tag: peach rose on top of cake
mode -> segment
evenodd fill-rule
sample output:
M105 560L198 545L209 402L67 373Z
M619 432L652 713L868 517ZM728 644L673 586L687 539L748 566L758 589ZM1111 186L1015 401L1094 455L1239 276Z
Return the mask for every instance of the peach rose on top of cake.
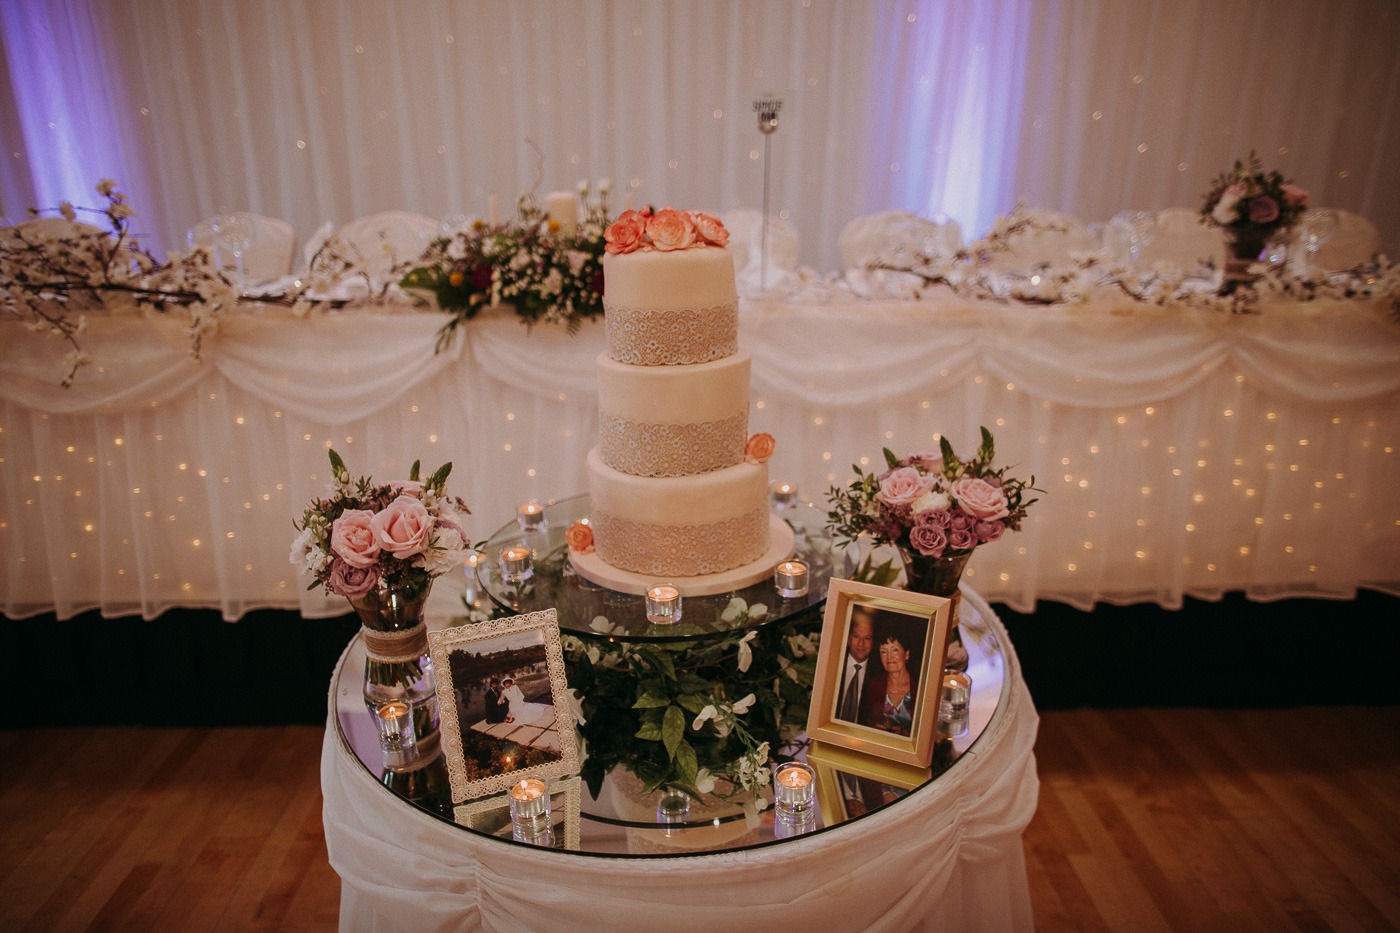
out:
M726 247L730 235L720 219L711 214L698 211L682 211L667 207L653 213L650 209L624 211L604 232L605 251L612 254L623 254L643 250L674 251L699 246Z

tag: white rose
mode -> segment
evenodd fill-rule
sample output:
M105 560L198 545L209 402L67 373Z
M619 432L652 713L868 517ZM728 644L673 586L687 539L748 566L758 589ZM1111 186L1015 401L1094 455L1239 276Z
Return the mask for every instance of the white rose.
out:
M924 512L939 508L948 508L950 501L946 494L935 490L930 490L911 503L910 507L913 515L917 516Z

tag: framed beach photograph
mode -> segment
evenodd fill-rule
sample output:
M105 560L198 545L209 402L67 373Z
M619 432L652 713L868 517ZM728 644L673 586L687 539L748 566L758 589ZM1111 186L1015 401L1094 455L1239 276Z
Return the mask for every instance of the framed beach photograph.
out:
M579 759L555 609L429 632L429 648L437 683L442 740L454 804L504 791L512 784L526 777L553 779L578 773Z
M949 635L950 599L848 580L834 578L830 581L807 729L809 738L921 769L930 765L937 735L939 691Z

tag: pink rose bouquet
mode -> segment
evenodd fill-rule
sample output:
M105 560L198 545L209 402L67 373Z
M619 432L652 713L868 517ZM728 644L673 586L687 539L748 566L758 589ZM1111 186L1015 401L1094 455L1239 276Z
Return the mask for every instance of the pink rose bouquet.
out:
M915 453L902 458L885 449L886 470L868 475L855 465L856 479L845 488L833 487L829 494L833 507L828 516L828 526L839 544L846 545L865 535L876 544L891 545L910 553L934 558L970 552L980 545L998 539L1007 530L1018 530L1033 500L1025 497L1034 488L1034 477L1024 481L1007 476L1007 467L994 467L994 439L985 427L981 429L982 442L975 457L961 461L945 437L939 453Z
M299 533L292 546L290 562L314 578L311 587L322 586L330 593L360 600L381 585L425 589L432 578L461 565L470 547L461 520L469 511L463 501L443 491L452 464L445 464L424 482L419 480L419 462L413 463L408 480L378 484L365 477L353 481L340 456L332 449L329 454L333 478L328 497L314 500L294 525Z

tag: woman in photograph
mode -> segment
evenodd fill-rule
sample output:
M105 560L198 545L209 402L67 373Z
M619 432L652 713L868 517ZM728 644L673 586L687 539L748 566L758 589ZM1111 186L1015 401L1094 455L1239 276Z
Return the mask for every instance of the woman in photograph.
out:
M553 721L554 707L550 704L527 702L519 685L511 676L502 679L502 696L507 708L506 722L539 725L544 726Z
M882 669L874 673L863 692L859 723L906 736L911 735L914 705L916 701L918 685L910 664L914 640L908 632L890 628L882 635L877 635L878 647L877 655Z

